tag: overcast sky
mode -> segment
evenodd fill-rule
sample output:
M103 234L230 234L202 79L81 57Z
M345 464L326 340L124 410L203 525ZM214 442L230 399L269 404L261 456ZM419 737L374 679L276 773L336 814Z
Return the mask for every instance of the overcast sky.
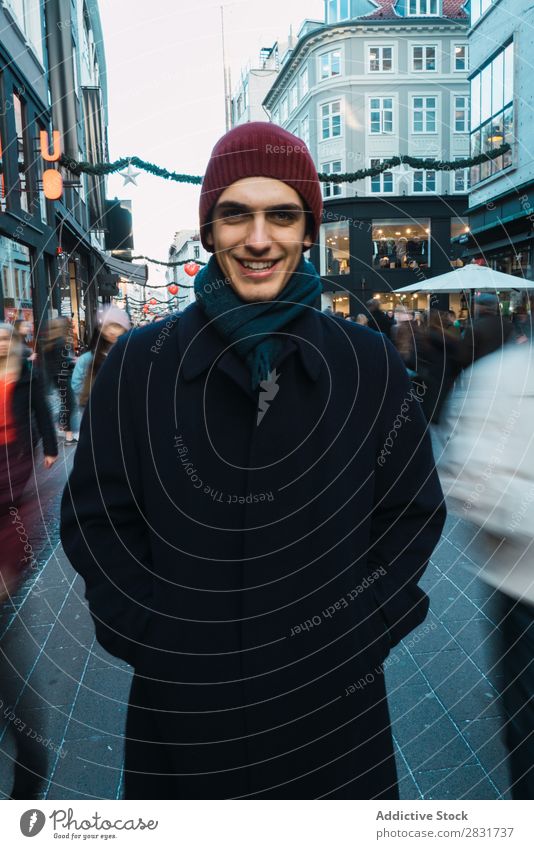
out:
M212 0L152 0L145 4L133 4L128 0L100 0L108 76L109 118L109 143L111 160L131 154L181 173L203 174L212 148L225 129L220 5ZM135 253L165 260L174 234L179 229L198 226L199 188L166 181L143 172L139 177L137 186L123 186L123 179L117 175L109 178L108 195L133 200ZM260 48L286 39L291 23L295 34L304 18L323 19L323 0L238 0L224 4L225 35L227 62L231 68L233 89L242 68L249 62L256 63ZM162 272L150 265L150 283L162 282Z

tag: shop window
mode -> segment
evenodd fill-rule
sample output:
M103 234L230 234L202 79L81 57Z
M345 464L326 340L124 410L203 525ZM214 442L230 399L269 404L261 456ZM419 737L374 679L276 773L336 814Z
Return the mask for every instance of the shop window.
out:
M0 236L0 272L4 305L4 315L6 321L13 322L18 318L22 318L33 323L31 275L31 256L28 247L5 236Z
M331 275L350 274L349 226L349 223L344 221L322 224L320 232L320 271L321 275Z
M430 219L423 219L416 221L401 219L372 220L372 244L373 248L372 263L373 267L378 269L425 268L430 266L430 244L431 230Z

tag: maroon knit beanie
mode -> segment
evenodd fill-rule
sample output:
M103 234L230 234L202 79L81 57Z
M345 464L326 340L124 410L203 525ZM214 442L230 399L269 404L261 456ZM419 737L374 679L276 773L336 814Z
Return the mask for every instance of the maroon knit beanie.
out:
M221 137L213 149L202 183L199 209L201 241L207 251L213 251L204 238L209 230L210 213L222 192L233 183L244 178L258 176L276 179L286 183L298 192L313 216L314 228L311 234L313 241L317 242L322 213L322 194L316 169L308 149L302 140L272 122L249 122L234 128Z

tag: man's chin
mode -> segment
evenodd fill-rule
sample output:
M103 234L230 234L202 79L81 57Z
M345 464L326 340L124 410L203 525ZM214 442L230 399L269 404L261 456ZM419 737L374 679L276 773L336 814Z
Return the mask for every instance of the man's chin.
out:
M239 281L237 284L232 282L232 287L240 299L246 302L253 302L270 301L275 299L282 292L285 285L280 285L280 281L275 281L258 283L244 282Z

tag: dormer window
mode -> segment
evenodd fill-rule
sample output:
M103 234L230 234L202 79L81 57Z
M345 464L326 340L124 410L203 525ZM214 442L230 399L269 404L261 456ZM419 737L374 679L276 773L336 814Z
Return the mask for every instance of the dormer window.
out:
M335 23L341 21L350 19L350 0L327 0L326 5L326 24Z
M421 17L430 16L439 16L441 13L441 0L406 0L406 12L407 16Z

